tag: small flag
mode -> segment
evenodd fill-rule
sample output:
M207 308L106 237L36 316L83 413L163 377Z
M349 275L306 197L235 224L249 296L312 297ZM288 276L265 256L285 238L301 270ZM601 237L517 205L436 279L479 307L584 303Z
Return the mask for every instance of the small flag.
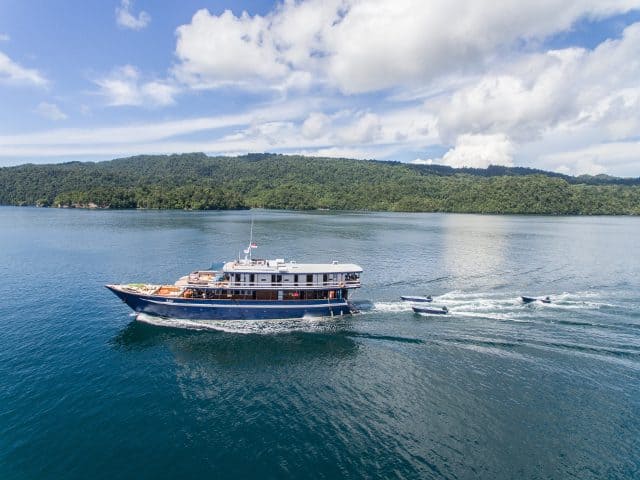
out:
M251 243L250 246L250 248L254 248L253 249L257 248L257 244L255 243Z

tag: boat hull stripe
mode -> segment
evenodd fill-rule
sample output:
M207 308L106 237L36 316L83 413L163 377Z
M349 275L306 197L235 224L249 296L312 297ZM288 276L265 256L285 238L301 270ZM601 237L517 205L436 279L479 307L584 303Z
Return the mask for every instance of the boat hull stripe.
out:
M288 305L272 305L256 303L236 304L223 304L199 303L174 302L172 301L160 301L148 299L144 299L150 303L164 305L173 305L183 307L194 307L217 308L253 308L288 309L295 308L295 306L307 308L325 308L330 307L348 306L347 302L336 303L310 304L306 304L302 302L296 305L286 304Z
M204 300L200 302L176 300L172 301L160 300L110 287L110 289L132 309L137 312L155 316L196 320L248 320L287 319L302 318L306 316L323 317L342 315L351 313L351 306L343 300L290 301L289 303L275 302L271 304L255 301L245 301L213 300Z

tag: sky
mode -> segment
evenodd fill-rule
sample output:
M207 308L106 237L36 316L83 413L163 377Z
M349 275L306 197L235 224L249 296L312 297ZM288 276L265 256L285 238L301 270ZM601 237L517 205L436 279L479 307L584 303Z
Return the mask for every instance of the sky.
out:
M271 1L121 0L0 0L0 166L73 161L97 161L133 155L199 152L215 155L238 155L251 152L269 152L449 165L454 167L523 166L571 174L640 176L640 0L299 0Z

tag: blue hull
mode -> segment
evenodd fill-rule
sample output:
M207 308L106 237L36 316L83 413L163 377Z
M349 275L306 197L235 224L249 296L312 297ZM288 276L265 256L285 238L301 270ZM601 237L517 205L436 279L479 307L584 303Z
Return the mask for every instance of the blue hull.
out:
M290 319L308 317L327 317L352 313L348 303L343 299L296 301L267 301L245 300L205 300L152 296L126 292L108 286L106 287L120 298L132 309L136 312L162 317L195 320L247 320Z

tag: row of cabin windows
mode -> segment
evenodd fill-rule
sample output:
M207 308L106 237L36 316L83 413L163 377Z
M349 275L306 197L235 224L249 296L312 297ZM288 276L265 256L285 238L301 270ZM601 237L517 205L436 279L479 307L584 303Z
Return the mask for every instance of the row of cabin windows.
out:
M183 298L202 299L250 300L306 300L347 299L347 289L335 290L306 290L294 291L272 290L237 290L205 289L187 289L182 293Z
M284 275L280 274L273 274L269 275L258 275L259 283L266 282L270 280L271 284L276 284L293 282L294 285L302 284L309 285L320 282L320 275L315 275L315 279L313 274L305 274L301 275L297 274L288 274ZM235 273L231 278L237 283L247 282L250 284L256 284L256 274L245 274ZM322 284L333 283L341 280L342 275L336 274L326 274L322 274ZM344 281L352 281L360 279L358 274L344 274Z

